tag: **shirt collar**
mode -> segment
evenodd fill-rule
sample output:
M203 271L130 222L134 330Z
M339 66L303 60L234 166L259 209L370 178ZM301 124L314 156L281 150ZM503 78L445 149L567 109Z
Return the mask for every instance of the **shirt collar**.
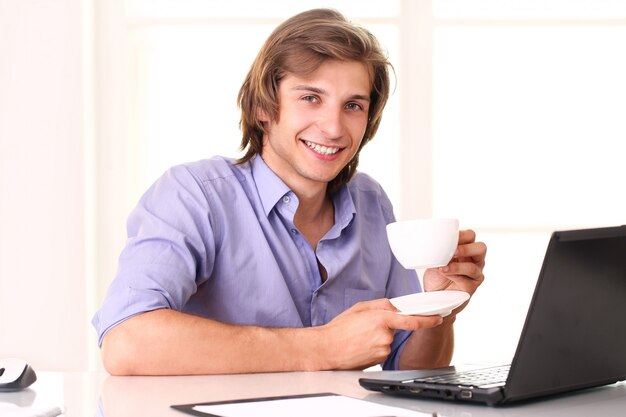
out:
M256 155L251 161L252 175L266 215L267 217L277 203L287 194L291 192L290 188L269 168L260 155ZM335 209L335 224L331 230L330 234L338 236L341 230L347 227L352 221L356 213L356 209L351 194L347 185L343 185L340 189L333 193L332 199Z
M251 161L252 175L266 215L267 217L276 204L283 196L291 191L287 185L269 168L260 155L256 155Z
M328 238L335 238L339 236L342 230L350 225L356 214L356 208L351 194L347 185L343 185L332 195L332 199L335 209L335 223L328 234Z

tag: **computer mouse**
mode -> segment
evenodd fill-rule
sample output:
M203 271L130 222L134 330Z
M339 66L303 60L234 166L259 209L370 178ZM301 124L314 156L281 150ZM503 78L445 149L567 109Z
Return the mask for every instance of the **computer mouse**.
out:
M30 365L23 360L14 358L9 358L5 359L0 359L0 392L14 391L18 391L26 388L36 381L37 378L35 372Z

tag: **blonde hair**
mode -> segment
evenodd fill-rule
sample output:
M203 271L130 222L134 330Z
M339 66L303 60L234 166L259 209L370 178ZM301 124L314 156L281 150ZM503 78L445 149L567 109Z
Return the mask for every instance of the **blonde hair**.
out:
M366 29L351 23L340 13L331 9L314 9L294 16L285 21L274 30L262 47L252 65L243 83L238 95L238 104L241 111L240 127L242 134L241 149L246 152L238 162L243 163L262 151L264 130L263 124L259 119L259 109L272 120L278 120L279 109L278 92L280 81L288 74L306 76L318 69L323 62L330 59L363 62L369 70L371 79L370 103L367 126L359 149L353 158L329 185L329 191L333 191L350 180L356 171L360 151L364 145L372 139L378 129L390 92L390 82L389 71L392 67L376 38Z

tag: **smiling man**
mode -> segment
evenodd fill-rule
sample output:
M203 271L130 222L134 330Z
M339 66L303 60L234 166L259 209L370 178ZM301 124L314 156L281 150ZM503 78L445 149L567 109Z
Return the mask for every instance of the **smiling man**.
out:
M321 9L298 14L280 25L269 37L252 66L240 91L242 147L247 153L239 160L217 157L171 168L146 193L128 219L128 242L120 257L119 269L102 306L92 320L98 332L106 369L113 374L130 375L231 373L364 368L379 363L386 369L440 367L448 364L452 355L454 319L462 307L446 318L398 315L388 299L422 290L415 273L402 268L391 254L384 227L394 219L392 206L381 187L369 176L356 172L360 150L376 134L389 93L389 64L375 38L366 30L352 24L336 11ZM458 289L472 294L482 281L486 248L471 231L461 231L457 253L447 268L426 271L425 290Z

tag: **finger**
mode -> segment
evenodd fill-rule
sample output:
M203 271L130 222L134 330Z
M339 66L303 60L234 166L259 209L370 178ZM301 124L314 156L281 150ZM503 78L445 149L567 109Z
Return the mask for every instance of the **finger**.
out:
M371 310L384 310L395 311L397 310L390 301L386 298L378 299L367 301L358 302L349 309L355 312Z
M391 329L398 330L408 330L412 331L421 329L425 329L435 327L439 325L443 322L443 318L437 315L433 316L417 316L403 315L395 313L387 315L386 325Z
M470 278L474 280L484 280L483 267L477 263L469 262L452 262L442 269L442 271L449 279L451 275L459 275Z
M451 275L447 277L449 284L446 289L452 289L465 292L472 296L483 282L485 278L474 279L466 276L460 275Z
M476 238L476 234L473 230L469 229L470 230L463 230L459 231L459 245L470 243L474 242Z
M468 244L459 245L455 253L455 258L471 258L477 261L484 259L487 251L487 247L485 243L481 242L466 243Z
M470 263L475 265L482 270L485 266L485 256L471 256L469 257L457 257L453 258L449 264L447 265L448 267L454 264ZM448 269L442 266L441 271L448 273Z

